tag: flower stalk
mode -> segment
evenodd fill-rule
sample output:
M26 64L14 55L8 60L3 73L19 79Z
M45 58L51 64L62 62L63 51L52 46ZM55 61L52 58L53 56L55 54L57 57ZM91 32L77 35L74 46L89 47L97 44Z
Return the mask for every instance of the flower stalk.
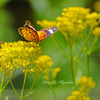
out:
M25 85L27 73L26 71L24 74L24 79L22 88L20 98L20 100L22 100L23 96L24 89L25 87Z
M87 65L87 76L89 77L90 72L88 71L90 70L89 65L89 55L87 53L86 57Z
M70 54L71 60L70 58L71 64L71 68L72 74L73 84L75 87L75 71L74 60L73 47L73 45L70 45Z
M2 91L4 90L2 90L5 78L5 74L3 72L3 75L0 87L0 100L1 100Z
M58 100L54 90L52 86L53 85L50 85L52 93L55 99L56 100Z

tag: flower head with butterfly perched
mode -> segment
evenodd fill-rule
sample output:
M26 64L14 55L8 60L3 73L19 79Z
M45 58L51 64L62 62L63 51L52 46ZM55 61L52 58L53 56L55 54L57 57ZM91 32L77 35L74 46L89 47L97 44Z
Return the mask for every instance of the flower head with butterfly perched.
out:
M40 42L41 41L50 35L54 33L57 29L57 27L53 27L46 29L44 29L40 31L36 31L36 30L33 25L32 25L30 21L26 20L26 21L23 27L20 27L18 30L20 35L24 37L26 40L36 42Z

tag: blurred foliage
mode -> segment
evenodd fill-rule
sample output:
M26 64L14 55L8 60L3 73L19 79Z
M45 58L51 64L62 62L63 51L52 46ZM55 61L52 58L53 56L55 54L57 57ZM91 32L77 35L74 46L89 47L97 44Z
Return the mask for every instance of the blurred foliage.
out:
M20 26L21 28L25 22L25 20L30 20L34 26L37 30L41 30L41 27L38 25L36 25L36 21L45 19L48 20L55 20L55 18L61 14L63 8L79 6L82 7L88 7L92 9L94 11L93 7L93 3L98 0L60 0L0 0L0 40L7 41L5 42L12 41L24 40L23 37L20 36L17 30ZM41 43L43 54L47 54L48 55L52 58L54 63L54 67L61 67L61 70L58 75L56 79L58 80L71 81L72 79L71 73L69 65L70 63L64 58L62 54L58 48L54 43L50 37L48 37L48 38L42 41ZM100 48L98 51L94 52L91 56L90 61L91 59L90 66L91 66L90 71L91 75L99 88L100 86L100 79L99 81L100 75ZM64 47L65 51L69 53L66 48L67 48L67 46L64 37L58 32L55 36L56 38L60 43ZM13 81L15 84L16 88L21 88L22 81L18 79L20 78L24 78L19 76L22 74L18 72L18 73L15 74ZM40 78L43 76L41 76L35 85L35 88L40 88L38 87L43 86L43 80ZM26 88L30 87L30 86L32 83L31 79L32 78L28 77L26 85ZM84 65L80 64L81 69L84 71L87 70L82 66ZM79 75L81 75L81 71L79 69ZM81 58L84 60L85 60L85 58ZM64 90L65 92L67 91L65 90Z

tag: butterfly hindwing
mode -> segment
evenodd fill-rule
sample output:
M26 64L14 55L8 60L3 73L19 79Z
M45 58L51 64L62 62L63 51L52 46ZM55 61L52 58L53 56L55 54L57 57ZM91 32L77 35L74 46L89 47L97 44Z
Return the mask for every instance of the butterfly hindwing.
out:
M52 28L44 29L42 30L45 31L47 33L47 37L52 34L57 30L57 27L50 27Z
M54 33L57 29L57 27L51 27L53 28L44 29L40 31L37 31L38 37L39 35L39 37L40 42L43 38L44 39Z

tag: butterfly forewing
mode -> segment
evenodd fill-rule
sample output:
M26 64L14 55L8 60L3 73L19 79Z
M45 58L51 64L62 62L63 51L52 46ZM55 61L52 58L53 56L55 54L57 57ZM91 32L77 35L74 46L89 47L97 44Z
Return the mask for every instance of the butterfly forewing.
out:
M18 30L21 36L23 36L26 40L30 41L34 41L37 42L38 40L38 36L37 32L33 26L30 22L31 21L26 21L24 25L25 26L18 29Z

